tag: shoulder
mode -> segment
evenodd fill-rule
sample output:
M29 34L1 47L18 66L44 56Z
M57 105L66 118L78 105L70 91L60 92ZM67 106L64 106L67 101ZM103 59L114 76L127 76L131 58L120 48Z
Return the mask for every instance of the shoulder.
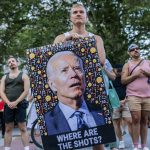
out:
M44 117L46 124L51 120L54 119L55 115L54 115L53 111L50 110L48 111L44 114Z
M149 67L150 67L150 60L146 59L143 59L142 65L143 63L144 67L145 65Z
M147 60L149 64L150 66L150 60Z
M88 32L90 37L95 36L95 34L90 32Z
M130 61L129 61L124 64L122 69L123 71L128 70L130 65Z
M10 74L8 73L6 74L2 77L1 82L5 81L6 77Z
M22 72L21 73L22 75L22 79L25 80L29 80L29 76L26 74Z
M54 117L57 115L57 114L61 112L60 107L59 109L58 103L54 108L53 110L49 110L49 111L45 113L45 118L49 117L47 118L51 117L49 118Z
M4 79L10 74L8 73L4 75L3 74L2 79Z
M103 38L102 40L101 36L97 35L94 35L97 45L98 46L102 48L103 47L104 47ZM102 49L104 50L104 48Z
M7 84L6 80L6 76L8 75L4 75L1 79L0 89L4 89L5 87L6 82Z
M101 37L102 36L96 35L94 35L96 40L96 41L101 43L102 42L103 44L103 41Z
M146 59L144 59L144 61L150 64L150 60Z
M1 79L1 83L0 86L4 88L5 84L6 76L5 74Z
M59 35L55 38L54 43L55 44L59 43L64 41L65 36L66 35L62 34L60 35Z
M130 63L130 61L126 62L123 66L123 68L126 67L124 68L129 67Z
M53 117L52 113L53 115L52 111L48 110L50 111L48 111L44 114L45 118L46 119L50 117L50 119L52 115Z
M51 120L52 121L56 120L62 117L62 113L59 107L58 106L57 104L53 110L51 110L47 111L44 115L45 121L48 122Z
M107 65L111 65L108 59L106 57L105 62L106 67Z

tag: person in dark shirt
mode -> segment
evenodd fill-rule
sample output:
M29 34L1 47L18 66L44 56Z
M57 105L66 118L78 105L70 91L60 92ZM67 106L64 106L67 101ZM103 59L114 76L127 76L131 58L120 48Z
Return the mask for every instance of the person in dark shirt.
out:
M16 120L21 133L22 141L24 146L24 150L29 150L29 138L27 133L26 122L26 106L25 99L28 93L30 85L29 79L27 75L19 71L17 59L14 57L12 56L8 58L7 63L10 70L10 72L2 77L0 90L1 96L5 103L4 111L5 125L5 132L4 143L5 149L3 150L9 150L11 149L12 133L14 126L14 121Z
M126 86L121 83L121 79L122 65L118 65L120 64L113 66L116 68L113 69L116 75L116 78L113 82L113 84L115 88L120 100L124 100L126 96Z
M113 81L112 81L120 100L120 107L115 109L113 109L112 117L114 125L114 126L118 140L119 140L119 148L123 148L124 146L123 136L122 134L121 125L122 119L127 123L129 132L132 137L131 129L131 125L132 121L130 112L128 106L126 102L126 86L121 83L121 77L122 69L122 65L120 64L118 64L114 66L114 69L113 69L116 75L116 79Z

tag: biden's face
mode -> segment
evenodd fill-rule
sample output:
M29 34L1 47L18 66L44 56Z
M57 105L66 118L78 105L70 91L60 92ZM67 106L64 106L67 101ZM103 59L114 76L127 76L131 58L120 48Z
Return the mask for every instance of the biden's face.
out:
M58 97L74 99L82 96L84 92L85 88L84 72L83 69L82 65L78 58L73 55L62 55L64 56L60 56L58 60L53 63L52 62L54 72L53 79L51 82L51 83L53 87L57 93Z

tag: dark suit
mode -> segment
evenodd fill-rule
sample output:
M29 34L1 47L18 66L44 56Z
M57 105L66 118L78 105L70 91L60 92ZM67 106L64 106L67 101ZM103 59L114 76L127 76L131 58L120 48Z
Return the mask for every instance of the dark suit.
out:
M59 107L59 105L56 105L56 106L53 111L49 111L44 115L45 119L46 126L48 131L48 135L58 134L66 132L70 132L71 130L67 121L63 113ZM104 125L105 123L104 117L101 112L99 107L99 110L95 110L90 107L89 111L92 115L97 126Z

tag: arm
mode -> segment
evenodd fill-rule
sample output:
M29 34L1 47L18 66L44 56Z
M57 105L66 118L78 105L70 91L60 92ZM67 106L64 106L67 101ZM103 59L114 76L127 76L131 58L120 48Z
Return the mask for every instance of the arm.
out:
M55 38L54 43L55 44L60 43L65 41L65 37L64 34L60 34L62 35L59 35Z
M116 78L116 76L113 70L111 71L107 71L104 66L104 70L110 80L115 80Z
M0 89L1 97L8 106L9 106L10 102L5 93L5 82L6 76L7 75L3 76L1 80Z
M143 74L148 77L150 77L150 72L144 71L146 70L141 69ZM149 69L150 67L150 60L147 60L149 64Z
M17 100L15 101L17 104L26 98L27 95L29 91L30 85L29 77L25 74L23 74L22 79L24 83L24 90Z
M33 99L33 96L31 95L28 96L28 100L30 103Z
M55 38L54 43L54 44L62 42L60 43L65 42L66 42L66 41L75 39L79 38L83 38L84 37L76 33L71 33L67 36L66 36L63 34L60 35Z
M32 102L34 99L31 93L31 89L30 89L27 96L27 100L30 102Z
M114 71L113 70L112 66L108 59L105 59L105 63L103 67L104 70L106 75L107 75L110 80L115 80L116 79L116 75Z
M123 67L122 72L121 79L121 83L124 84L129 84L130 83L140 76L141 72L142 71L138 70L140 71L135 74L133 74L129 75L129 67L127 62Z
M105 62L105 58L106 59L104 47L102 38L101 37L96 35L96 44L98 52L98 53L100 60L100 61L102 65L103 66Z

